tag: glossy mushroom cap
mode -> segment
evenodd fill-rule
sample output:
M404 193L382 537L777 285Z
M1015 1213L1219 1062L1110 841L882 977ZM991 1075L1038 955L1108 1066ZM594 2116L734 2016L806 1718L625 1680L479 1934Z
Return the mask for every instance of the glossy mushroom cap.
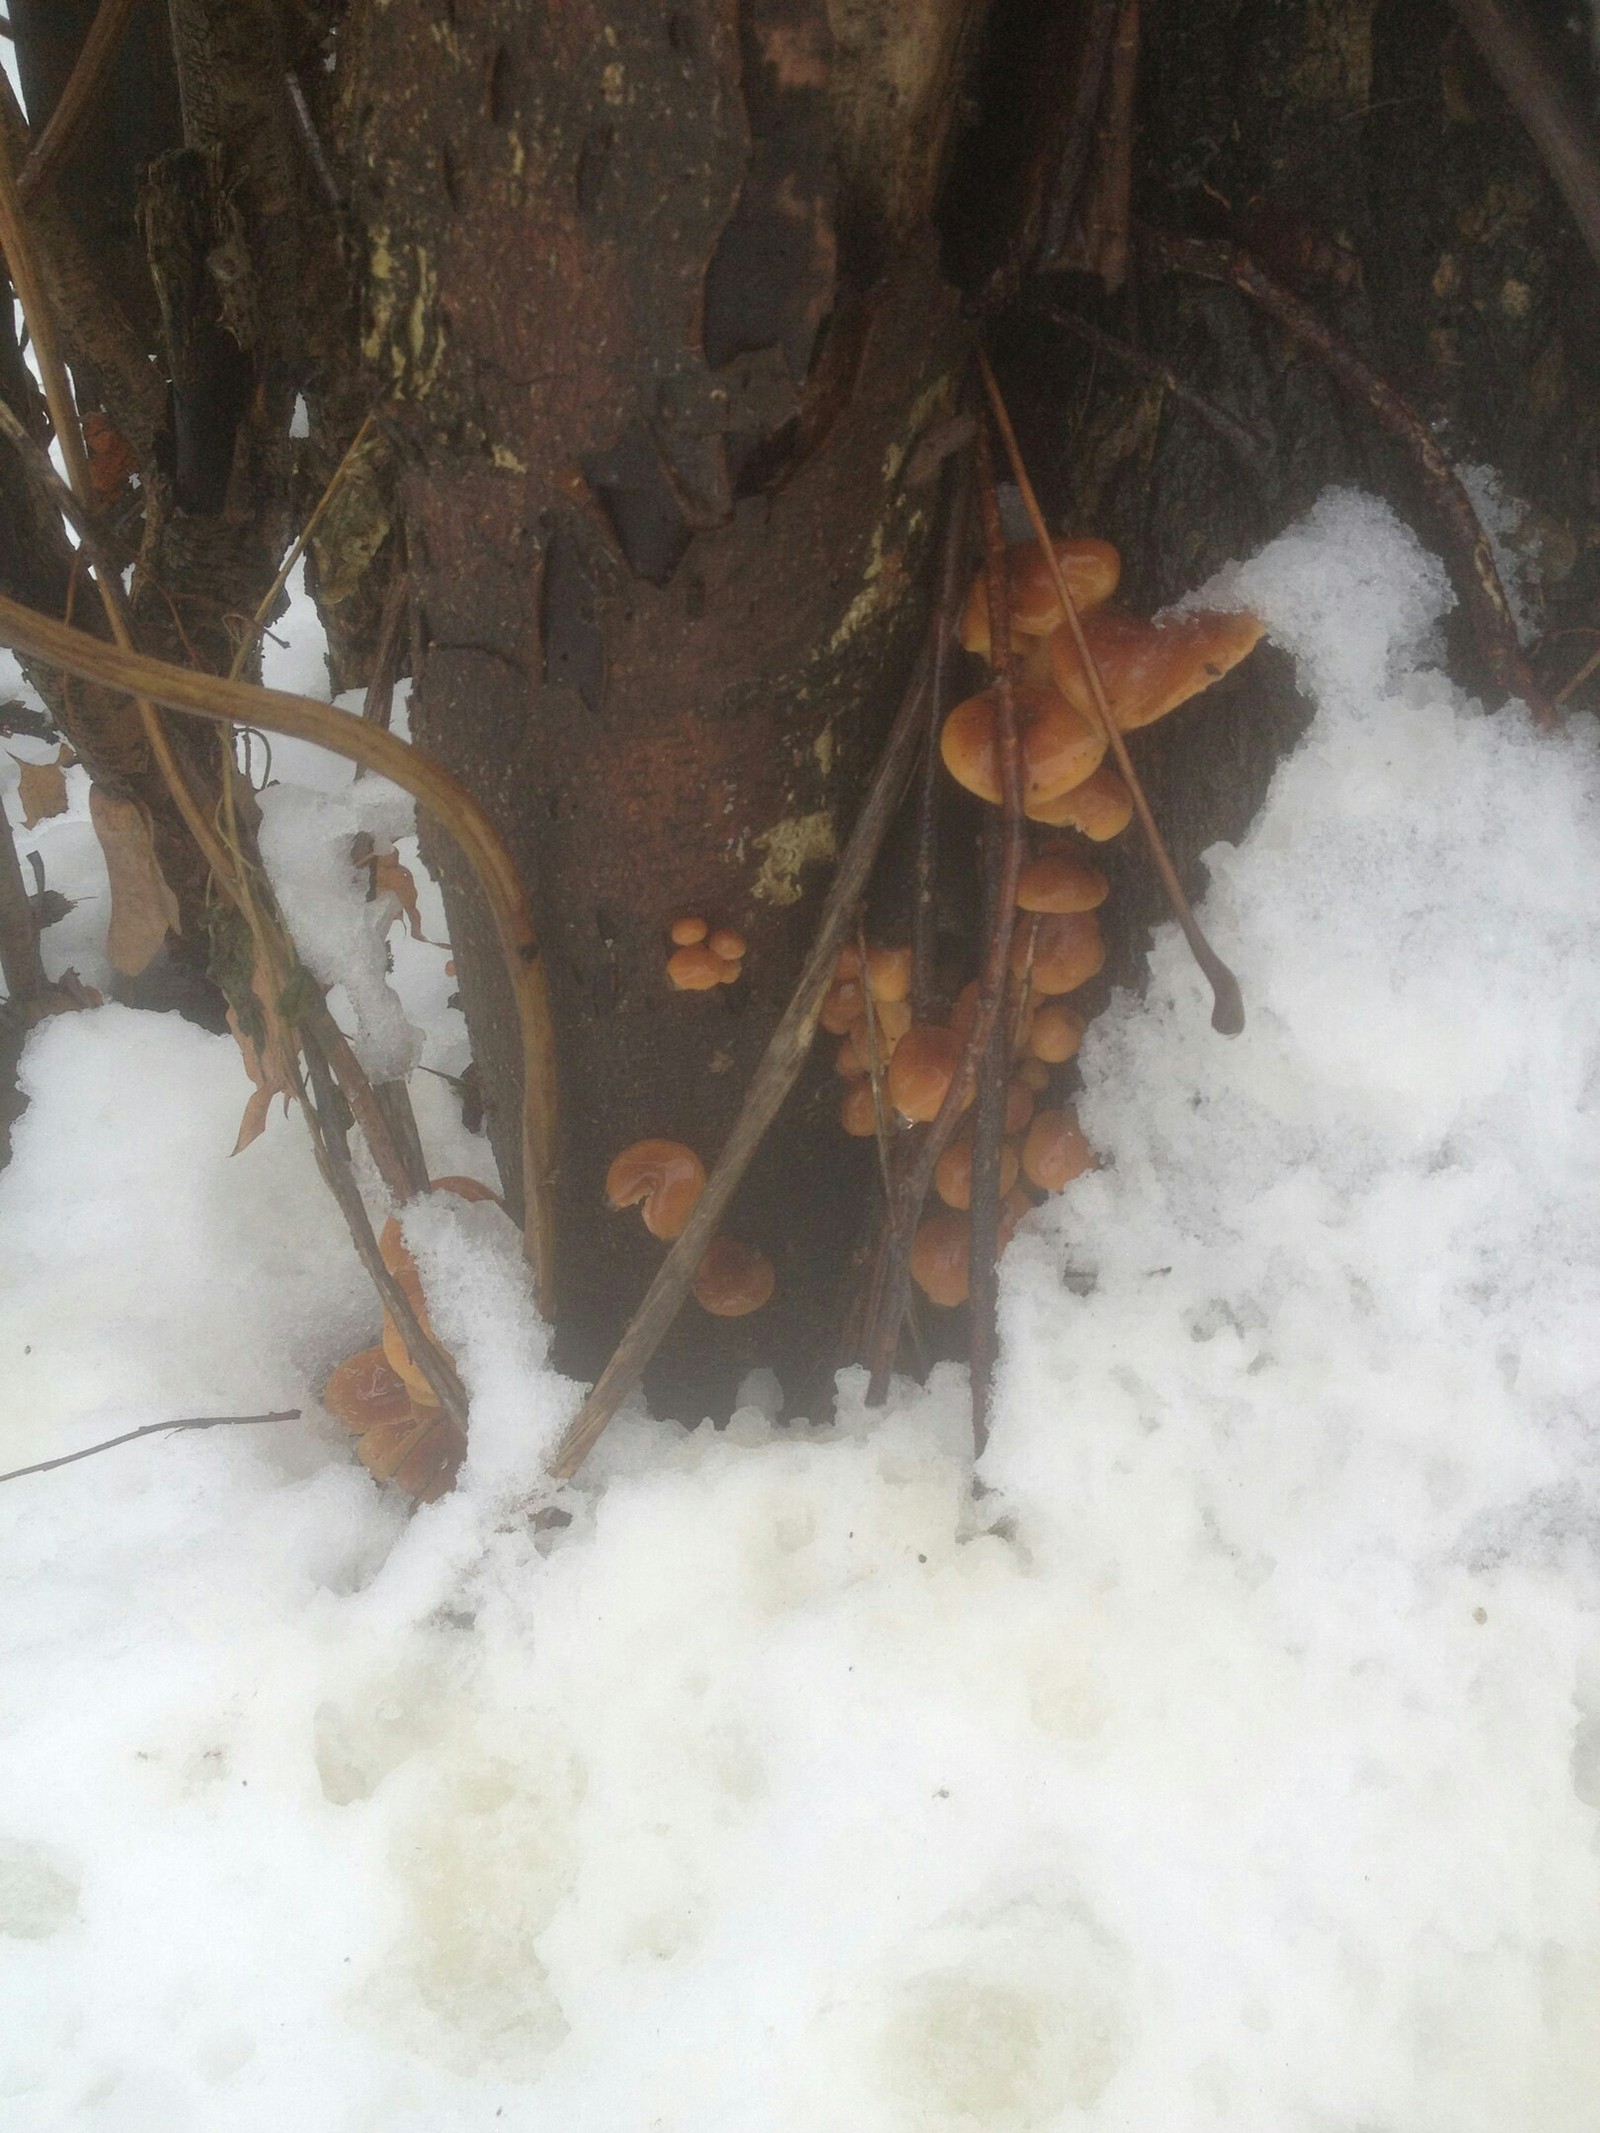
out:
M1104 964L1106 953L1098 922L1092 913L1052 914L1041 918L1034 938L1031 968L1027 960L1027 933L1020 927L1013 936L1010 961L1013 974L1020 979L1026 970L1034 993L1048 997L1072 992L1097 974Z
M1027 1039L1027 1049L1035 1063L1060 1064L1074 1058L1079 1048L1085 1026L1082 1018L1055 1000L1049 1000L1038 1008L1032 1020Z
M606 1182L607 1204L617 1210L640 1203L645 1226L657 1239L670 1240L680 1235L703 1189L706 1175L702 1161L688 1145L667 1139L652 1138L639 1141L622 1150L609 1167Z
M1100 764L1107 744L1093 722L1052 687L1021 681L1013 692L1021 756L1024 806L1029 812L1084 782ZM1001 800L998 742L998 691L993 687L957 705L945 720L941 735L941 759L958 784L994 805Z
M674 922L670 930L670 937L675 947L693 946L705 942L708 931L707 922L702 917L682 917Z
M905 1119L926 1123L938 1114L962 1054L962 1040L954 1030L937 1026L914 1025L897 1045L887 1073L888 1098Z
M1118 773L1105 764L1083 783L1052 800L1025 806L1027 816L1047 826L1074 828L1095 842L1107 841L1126 828L1133 814L1132 796Z
M747 944L744 937L734 929L724 927L711 932L708 944L712 951L726 961L734 963L741 962L747 951Z
M741 973L740 965L718 954L708 942L678 948L668 960L666 973L675 989L686 991L700 991L735 982Z
M873 999L883 1004L896 1004L906 1000L910 992L912 957L910 946L892 947L873 945L867 949L867 987Z
M1186 613L1159 624L1104 610L1086 619L1083 636L1100 670L1112 716L1120 729L1127 732L1151 723L1211 685L1247 655L1264 634L1264 624L1249 614ZM1057 686L1070 702L1092 718L1095 700L1070 630L1060 630L1051 638L1051 665Z
M692 1291L702 1307L714 1316L739 1317L760 1309L771 1297L775 1284L774 1270L764 1254L727 1236L715 1237L698 1269Z
M1065 620L1053 577L1037 539L1011 546L1006 553L1013 637L1045 637ZM1098 607L1115 592L1121 572L1117 549L1102 540L1057 538L1051 543L1069 591L1080 614ZM976 575L963 614L960 636L965 649L989 659L990 643L987 569Z
M973 1158L972 1138L964 1132L945 1149L935 1169L934 1183L940 1198L948 1208L964 1212L970 1208ZM1019 1159L1014 1149L1003 1144L1000 1151L1000 1189L1002 1196L1010 1192L1018 1177Z
M1030 1126L1022 1150L1022 1169L1025 1176L1039 1189L1053 1193L1094 1167L1094 1154L1079 1125L1074 1111L1067 1109L1039 1111Z
M967 1299L969 1278L970 1224L966 1215L943 1208L924 1220L915 1233L909 1263L912 1278L933 1303L947 1307L958 1305Z
M381 1257L411 1305L429 1339L435 1338L427 1310L421 1278L413 1257L405 1243L398 1214L389 1215L378 1238ZM413 1360L401 1333L386 1309L383 1316L382 1352L418 1407L437 1408L436 1394ZM431 1181L430 1192L447 1192L466 1201L498 1200L491 1189L473 1178L452 1176Z
M1028 861L1021 870L1016 899L1018 907L1024 911L1049 914L1081 912L1097 908L1109 895L1109 884L1100 870L1066 850L1052 850Z

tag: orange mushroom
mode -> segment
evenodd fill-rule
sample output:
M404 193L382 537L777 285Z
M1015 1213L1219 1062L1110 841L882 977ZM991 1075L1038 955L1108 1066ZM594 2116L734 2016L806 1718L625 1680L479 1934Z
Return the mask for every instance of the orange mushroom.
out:
M972 1139L964 1133L946 1148L935 1167L934 1182L940 1198L951 1209L965 1211L970 1208L973 1154ZM1011 1147L1002 1145L1000 1152L1000 1188L1002 1196L1010 1191L1017 1181L1019 1162L1017 1154Z
M719 955L706 942L681 947L668 959L667 974L675 989L690 991L710 990L722 984L733 982L740 975L739 966Z
M1027 941L1020 929L1013 937L1010 960L1013 974L1020 979L1027 969L1034 992L1043 996L1057 996L1077 989L1100 971L1107 955L1097 920L1092 913L1049 914L1041 918L1034 939L1031 970L1027 961Z
M1006 555L1013 639L1046 636L1065 620L1056 587L1042 548L1036 539L1011 546ZM1056 538L1051 544L1073 601L1081 613L1097 608L1115 592L1120 576L1120 559L1113 545L1097 539ZM962 617L961 642L966 649L990 660L990 643L987 569L976 574Z
M970 1242L970 1223L966 1215L943 1208L924 1220L915 1233L909 1263L912 1278L934 1304L949 1307L965 1302L968 1294Z
M1094 1167L1095 1158L1072 1109L1039 1111L1030 1126L1023 1146L1021 1162L1024 1175L1039 1189L1053 1193Z
M458 1428L435 1407L419 1407L379 1346L373 1346L347 1358L333 1371L321 1392L322 1405L354 1436L357 1459L379 1480L390 1480L422 1502L436 1501L448 1489L464 1457L465 1445Z
M704 1309L720 1318L744 1316L762 1307L771 1297L776 1282L773 1267L764 1254L727 1236L714 1238L694 1278L693 1293Z
M831 1035L844 1036L865 1011L866 993L858 975L837 978L823 1000L819 1016L820 1027Z
M649 1138L629 1145L613 1160L606 1177L606 1199L616 1211L639 1203L645 1226L657 1239L670 1240L680 1235L705 1185L706 1172L699 1156L685 1144L664 1138Z
M703 943L707 937L708 929L705 919L697 917L683 917L674 922L670 930L670 937L675 947L686 947Z
M874 946L869 947L867 953L867 988L874 1000L886 1005L897 1005L907 999L910 991L912 968L912 953L909 947Z
M1131 793L1117 772L1104 764L1081 784L1051 800L1024 806L1029 818L1052 827L1072 827L1096 842L1107 841L1125 829L1133 814Z
M1053 999L1040 1006L1034 1017L1027 1041L1027 1049L1034 1063L1061 1064L1074 1057L1079 1048L1085 1026L1082 1018Z
M711 933L708 944L713 952L728 962L738 964L747 953L747 944L744 937L733 928L722 927Z
M1101 762L1107 744L1093 722L1052 687L1020 681L1012 692L1021 754L1024 806L1031 812L1085 781ZM956 781L982 799L997 805L1001 798L997 735L998 690L991 688L958 704L945 720L940 740L942 760Z
M1208 687L1245 657L1264 634L1264 626L1254 615L1190 612L1158 624L1104 609L1084 621L1084 638L1101 674L1113 718L1121 731L1133 730L1153 722ZM1093 717L1094 697L1070 630L1062 629L1051 638L1051 663L1057 686L1072 705Z
M1021 910L1046 914L1080 912L1097 908L1109 895L1109 884L1101 871L1068 851L1057 849L1031 859L1022 867L1015 900Z
M1043 1092L1049 1085L1050 1077L1048 1066L1039 1058L1030 1056L1021 1061L1017 1070L1017 1077L1036 1095Z
M892 1001L873 1006L873 1012L877 1055L880 1065L891 1058L899 1041L910 1027L911 1015L909 1003ZM872 1063L867 1018L864 1013L851 1026L837 1059L838 1070L850 1078L870 1071Z
M962 1039L954 1030L937 1026L913 1025L897 1045L888 1069L887 1084L890 1100L906 1119L924 1122L933 1119L939 1112L963 1051Z
M853 1137L868 1138L875 1135L877 1128L877 1118L870 1079L864 1077L851 1082L841 1104L840 1121L844 1131Z
M378 1238L381 1257L414 1310L424 1333L434 1338L419 1271L404 1239L398 1214L389 1215ZM398 1326L385 1308L381 1350L417 1405L437 1409L437 1398L429 1382L413 1360ZM457 1175L431 1181L430 1192L447 1192L466 1201L497 1200L493 1190L474 1179Z

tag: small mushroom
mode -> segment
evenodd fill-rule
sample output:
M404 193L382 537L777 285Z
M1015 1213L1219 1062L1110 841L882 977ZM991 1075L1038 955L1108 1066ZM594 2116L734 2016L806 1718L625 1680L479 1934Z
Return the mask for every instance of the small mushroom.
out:
M670 937L675 947L684 947L698 945L706 940L708 931L707 922L702 918L690 916L676 920L670 930Z
M1094 1167L1094 1154L1078 1123L1075 1112L1069 1108L1039 1111L1029 1128L1023 1147L1021 1162L1024 1175L1041 1190L1053 1193Z
M1104 764L1083 783L1051 800L1024 807L1029 818L1049 826L1074 828L1095 842L1109 841L1127 827L1133 811L1131 794L1119 774Z
M718 955L708 942L678 948L668 960L667 973L673 987L683 991L705 991L735 980L739 974L739 966Z
M645 1226L653 1236L665 1241L680 1235L705 1185L706 1172L698 1154L681 1142L653 1137L634 1143L620 1152L609 1167L606 1182L606 1201L616 1211L639 1203Z
M875 1135L877 1128L877 1119L870 1079L863 1077L851 1082L841 1104L840 1121L844 1131L853 1137L869 1138Z
M1104 609L1084 621L1084 638L1101 674L1113 719L1126 732L1153 722L1205 689L1243 659L1263 636L1264 626L1254 615L1190 612L1158 624ZM1051 663L1057 686L1071 703L1092 717L1094 697L1070 630L1060 630L1051 638Z
M1031 970L1027 961L1027 942L1020 931L1013 936L1010 961L1013 974L1020 978L1027 969L1034 992L1044 997L1056 996L1076 990L1099 972L1107 954L1097 921L1092 913L1050 914L1041 918L1034 940Z
M776 1282L773 1267L764 1254L727 1236L715 1237L699 1267L693 1285L693 1294L706 1311L720 1317L739 1317L756 1311L770 1299Z
M1061 1064L1073 1058L1079 1049L1085 1026L1082 1018L1053 998L1042 1005L1034 1015L1026 1047L1034 1063Z
M1024 911L1048 914L1081 912L1097 908L1109 895L1109 884L1100 870L1066 850L1051 850L1028 861L1021 870L1016 897L1017 906Z
M820 1027L831 1035L844 1036L865 1011L866 993L858 975L837 978L823 1001L818 1020Z
M888 1068L887 1084L890 1100L903 1117L918 1123L932 1120L938 1113L962 1055L962 1038L951 1028L913 1024L897 1046Z
M379 1346L373 1346L348 1358L333 1371L320 1395L323 1405L354 1437L357 1458L377 1480L390 1480L422 1502L436 1501L450 1487L466 1451L459 1430L435 1407L419 1407Z
M967 1300L969 1279L970 1225L967 1215L948 1209L940 1209L923 1221L914 1236L909 1265L912 1278L933 1303L949 1308Z
M713 952L729 963L739 964L747 953L747 944L744 937L734 929L723 927L712 932L708 944Z
M1030 812L1082 783L1094 772L1105 754L1106 742L1091 720L1053 688L1023 681L1014 688L1013 696L1021 755L1024 807ZM997 736L998 694L993 687L958 704L944 722L940 741L942 761L959 784L993 805L1001 800Z
M1050 1075L1048 1066L1038 1057L1029 1057L1022 1060L1017 1069L1017 1077L1036 1095L1042 1093L1049 1085Z
M909 1003L892 1001L873 1006L877 1054L880 1064L887 1062L910 1026L911 1014ZM850 1078L870 1071L872 1062L867 1021L864 1013L852 1025L838 1056L838 1070Z
M912 953L909 947L874 946L869 946L867 953L867 988L873 999L884 1005L896 1005L905 1001L910 991L912 968Z
M935 1169L934 1184L941 1200L951 1209L965 1212L971 1206L973 1147L970 1135L963 1133L944 1150ZM1013 1148L1002 1144L1000 1152L1000 1188L1002 1196L1010 1191L1017 1181L1020 1160Z
M1014 638L1044 637L1065 621L1052 573L1036 538L1010 547L1006 553L1011 627ZM1091 538L1073 539L1057 537L1051 544L1067 587L1080 614L1097 608L1115 592L1120 576L1120 558L1110 543ZM961 642L966 650L990 659L990 643L987 569L981 569L974 579L962 617Z

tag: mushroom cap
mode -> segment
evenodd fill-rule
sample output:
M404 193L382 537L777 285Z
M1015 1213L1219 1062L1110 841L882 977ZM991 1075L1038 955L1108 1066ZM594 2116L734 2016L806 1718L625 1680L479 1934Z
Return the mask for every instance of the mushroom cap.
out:
M965 1302L968 1294L970 1241L970 1223L966 1215L947 1208L937 1210L920 1224L914 1238L909 1261L911 1277L934 1304L949 1307Z
M1092 913L1049 914L1040 919L1034 939L1032 965L1027 964L1027 939L1021 928L1013 936L1010 961L1013 974L1020 979L1027 969L1034 992L1047 997L1070 993L1096 975L1105 963L1106 949L1097 920Z
M1027 1040L1027 1049L1034 1063L1061 1064L1073 1058L1079 1049L1085 1026L1084 1019L1052 998L1040 1006L1034 1015Z
M1039 1058L1030 1056L1020 1062L1017 1069L1017 1077L1036 1095L1043 1092L1049 1085L1050 1075L1048 1066Z
M818 1017L820 1027L831 1035L844 1036L864 1012L867 996L858 974L836 979L825 996Z
M947 1146L936 1165L934 1183L940 1198L948 1208L964 1212L970 1208L973 1158L973 1145L970 1135L964 1132ZM1003 1144L1000 1151L1000 1189L1003 1197L1018 1181L1019 1159L1013 1147Z
M465 1444L457 1427L437 1409L414 1408L409 1420L373 1426L356 1441L357 1458L378 1480L389 1480L421 1502L433 1502L447 1492L465 1456Z
M1107 744L1090 718L1067 701L1055 687L1020 681L1012 691L1021 756L1024 806L1030 811L1084 782L1097 769ZM959 784L993 805L1001 800L998 742L998 688L992 687L958 704L945 719L940 741L942 761Z
M1020 872L1016 900L1018 907L1025 911L1041 913L1070 913L1096 909L1109 895L1109 883L1099 869L1065 849L1054 849L1027 861Z
M357 1435L377 1425L412 1421L414 1410L405 1383L389 1363L381 1345L374 1345L346 1358L333 1370L320 1393L321 1404L348 1430Z
M911 1024L911 1011L908 1001L891 1001L873 1005L872 1012L878 1062L881 1066L889 1060ZM872 1061L867 1015L863 1013L853 1022L837 1057L838 1071L850 1078L871 1071Z
M910 947L894 947L871 945L867 952L867 986L872 997L880 1003L893 1004L905 1001L910 991L912 968L912 953Z
M759 1250L726 1236L715 1237L701 1262L692 1287L697 1300L712 1316L737 1317L756 1311L770 1299L775 1285L775 1273L769 1260Z
M896 1047L888 1068L887 1085L890 1100L905 1119L922 1122L930 1121L938 1114L961 1057L964 1041L953 1029L928 1025L913 1025Z
M649 1138L629 1145L614 1158L607 1172L606 1197L611 1208L619 1210L639 1203L646 1228L658 1239L671 1240L681 1233L704 1187L706 1175L702 1161L687 1144L662 1138Z
M667 974L672 984L677 990L692 991L710 990L721 984L733 982L739 974L738 966L715 953L708 942L677 949L667 961Z
M1093 841L1103 842L1121 833L1131 819L1133 810L1131 793L1119 774L1108 765L1103 765L1081 784L1051 800L1025 806L1028 817L1048 826L1075 828Z
M708 931L707 922L702 918L689 916L676 920L670 928L670 937L675 947L684 947L700 944L706 940Z
M1065 620L1053 577L1037 538L1007 548L1007 569L1013 637L1045 637ZM1051 542L1069 591L1080 613L1097 608L1115 592L1120 576L1120 559L1114 546L1098 539L1057 537ZM990 650L987 568L979 570L971 587L961 623L961 641L965 649L988 659Z
M738 963L747 953L747 944L744 937L734 929L725 927L712 931L708 944L712 951L726 961Z
M1076 1113L1070 1108L1040 1111L1031 1123L1023 1145L1021 1162L1024 1175L1039 1189L1053 1193L1094 1167L1094 1154L1078 1123Z
M1264 634L1264 625L1253 615L1193 611L1156 623L1103 609L1083 622L1085 641L1100 670L1112 716L1120 729L1127 732L1151 723L1211 685L1247 655ZM1057 686L1071 703L1091 717L1095 710L1093 694L1070 630L1062 629L1051 638L1051 665Z
M853 1137L868 1138L876 1134L876 1116L870 1079L863 1077L850 1082L841 1104L840 1122L844 1131Z

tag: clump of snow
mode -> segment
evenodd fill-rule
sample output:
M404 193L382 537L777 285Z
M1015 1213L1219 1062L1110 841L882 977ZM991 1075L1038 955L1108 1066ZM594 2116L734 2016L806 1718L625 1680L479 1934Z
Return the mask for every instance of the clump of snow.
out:
M0 1392L9 1465L166 1412L305 1400L306 1421L146 1443L0 1490L5 1599L0 1772L0 2117L23 2127L488 2133L501 2125L717 2133L1143 2133L1590 2133L1600 2072L1600 1508L1592 1420L1600 1387L1600 994L1600 762L1590 724L1544 739L1514 712L1487 719L1426 664L1448 593L1439 569L1379 504L1340 494L1202 597L1252 602L1294 656L1318 714L1242 847L1212 853L1207 922L1243 977L1251 1024L1226 1044L1174 938L1157 940L1148 999L1116 1001L1085 1042L1085 1120L1108 1165L1025 1225L1007 1261L995 1432L973 1489L964 1373L947 1367L871 1414L851 1372L829 1421L776 1423L777 1385L748 1381L726 1432L624 1416L537 1523L521 1502L580 1391L554 1375L503 1217L438 1198L405 1216L436 1320L474 1394L476 1435L460 1491L413 1516L368 1482L309 1400L326 1362L372 1336L372 1317L289 1121L227 1164L241 1088L231 1048L166 1018L81 1014L35 1035L16 1161L0 1179ZM438 1083L417 1079L436 1171L485 1169Z

